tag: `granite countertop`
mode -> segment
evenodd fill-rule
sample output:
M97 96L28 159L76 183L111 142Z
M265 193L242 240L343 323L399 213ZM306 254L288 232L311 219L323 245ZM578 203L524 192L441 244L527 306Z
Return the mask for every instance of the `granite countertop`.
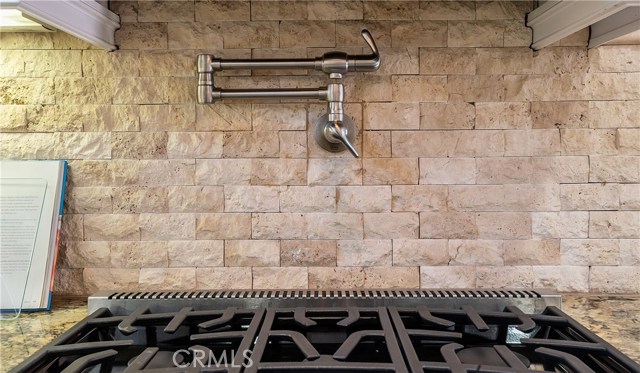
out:
M572 317L636 361L640 361L640 296L604 295L565 295L563 297L563 311ZM68 329L87 315L86 299L74 299L60 298L54 300L51 312L43 312L24 314L15 320L0 322L0 372L6 372L53 339Z

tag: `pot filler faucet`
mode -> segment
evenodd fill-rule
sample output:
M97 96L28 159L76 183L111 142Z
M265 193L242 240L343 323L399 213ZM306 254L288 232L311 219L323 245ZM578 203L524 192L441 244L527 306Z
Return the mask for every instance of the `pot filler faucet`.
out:
M344 86L341 81L344 74L354 71L358 72L375 71L380 67L380 55L371 33L367 30L362 30L362 36L371 49L372 53L367 55L349 55L343 52L335 51L328 52L317 58L297 59L219 59L211 55L203 54L198 56L198 104L211 104L218 100L229 99L271 99L275 98L292 99L318 99L327 101L327 113L321 117L316 125L315 136L321 147L332 152L339 152L348 149L356 158L360 156L353 145L355 137L355 127L351 119L344 115L343 105L344 99ZM214 72L222 70L261 70L287 69L312 69L324 72L329 75L330 81L327 86L314 89L310 88L250 89L222 89L214 87Z

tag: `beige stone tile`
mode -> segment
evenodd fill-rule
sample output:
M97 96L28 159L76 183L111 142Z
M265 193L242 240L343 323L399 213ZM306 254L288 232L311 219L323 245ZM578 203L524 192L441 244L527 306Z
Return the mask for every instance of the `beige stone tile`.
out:
M385 47L380 48L380 52L384 57L384 62L376 72L372 74L384 75L401 74L418 74L420 71L420 64L419 49L415 47L403 48L405 47L395 48L390 48Z
M449 260L447 245L447 240L435 239L393 239L393 266L417 266L440 265L446 265Z
M107 105L84 105L82 108L83 126L85 131L139 131L139 125L138 106L122 105L109 106ZM27 112L29 121L38 122L42 121L47 122L51 122L46 112L45 107L39 106Z
M336 28L334 22L330 21L282 21L280 24L280 48L303 47L332 47L336 46Z
M344 187L338 187L336 195L337 199L337 212L386 212L391 211L391 186L346 186Z
M166 187L144 187L130 186L128 187L116 187L111 190L109 194L109 202L113 202L113 213L131 213L152 212L159 213L168 212L168 197Z
M92 214L111 213L113 212L112 203L112 192L111 188L99 187L73 187L66 190L67 196L65 203L65 213Z
M283 186L280 190L280 211L285 212L336 212L336 188L332 186Z
M167 42L168 28L166 23L122 23L120 27L115 34L115 41L120 50L163 49L167 49Z
M101 290L110 290L119 291L128 290L132 291L139 290L139 281L140 269L105 268L85 268L82 272L82 279L86 293L92 293Z
M157 77L159 76L182 77L193 77L194 73L193 62L194 57L192 51L180 51L176 50L170 51L163 51L154 50L150 51L144 51L140 52L140 56L138 64L141 76Z
M532 39L532 29L526 26L522 20L503 20L504 30L504 47L526 47L530 46Z
M264 267L262 268L252 268L253 278L253 289L308 289L308 272L307 268L301 267Z
M62 219L61 226L61 242L71 241L75 241L88 240L84 236L84 215L76 214L65 214ZM105 216L103 215L97 215L100 216Z
M88 241L115 241L119 240L126 241L140 240L140 224L138 215L122 214L92 214L90 215L85 215L83 221L84 239Z
M476 282L476 287L483 289L530 289L532 288L535 277L533 270L531 266L512 266L508 267L498 266L487 266L485 267L476 267L476 273L477 277Z
M588 111L589 127L594 128L612 128L635 127L640 127L640 105L633 101L591 101L588 105ZM617 118L613 122L611 118Z
M425 20L471 20L475 19L475 3L472 1L420 1L420 19Z
M526 47L518 48L476 48L477 70L477 74L501 75L499 74L530 74L534 72L534 54L532 50Z
M531 112L533 128L585 128L589 126L589 102L575 101L577 102L531 102Z
M560 246L561 254L561 264L566 265L580 265L584 266L601 265L620 265L620 255L619 240L615 239L563 239Z
M636 155L640 155L640 129L617 129L616 144L617 149L621 154Z
M585 73L589 72L589 64L586 50L582 47L555 47L543 49L534 53L533 64L533 69L534 73L543 74L570 74Z
M420 238L441 238L464 239L478 238L478 227L476 224L476 218L475 214L462 212L450 211L445 211L441 212L420 212Z
M366 28L372 35L378 47L391 47L391 42L392 38L391 30L392 22L368 20L367 21L357 20L352 20L340 21L340 20L336 22L336 45L340 47L352 46L359 47L366 46L361 36L361 31Z
M456 133L449 131L392 131L392 153L394 157L441 157L446 156L456 141L455 137Z
M391 157L391 131L363 131L363 156L369 158L387 157Z
M547 240L504 240L504 259L505 265L559 265L561 260L560 257L560 240L549 239Z
M476 103L476 113L475 128L480 129L522 129L531 128L532 124L531 118L530 107L530 103Z
M504 155L505 149L505 140L504 131L498 130L475 130L473 131L459 131L451 132L455 142L448 152L448 155L454 157L498 157Z
M563 46L580 46L585 47L588 45L589 37L590 30L588 28L584 28L564 38L557 42L558 45Z
M533 288L541 288L554 289L560 292L587 292L589 288L589 267L585 266L533 266L534 279Z
M440 76L415 76L417 75L407 76L400 75L392 77L392 93L393 101L426 102L440 102L447 101L447 78Z
M363 239L363 219L362 214L358 213L308 213L306 215L308 230L308 239Z
M634 265L636 266L640 264L640 239L619 239L620 257L620 262L626 265Z
M640 184L619 184L620 196L620 209L625 210L640 210Z
M364 105L364 128L370 130L391 130L418 129L420 125L420 107L418 103L401 103L373 103Z
M477 170L477 183L484 184L527 183L571 183L586 182L589 170L589 160L585 157L511 157L479 158L476 160Z
M448 24L448 47L503 47L503 35L504 25L501 21L487 20L482 20L468 21L450 21Z
M411 211L415 212L430 211L442 211L447 209L447 199L448 191L446 186L434 185L394 185L392 188L392 211L396 212L401 211Z
M252 269L249 267L197 267L196 272L197 288L202 289L214 289L218 290L237 289L252 289Z
M262 266L260 267L277 266L280 264L280 241L274 240L230 240L225 242L225 266L235 267L236 266Z
M307 133L304 131L280 131L278 134L279 138L280 154L281 158L308 158Z
M498 102L507 100L509 97L506 91L506 83L502 75L454 75L447 77L447 81L446 90L448 94L448 98L449 102L455 101L472 102ZM507 101L525 101L523 100L511 99Z
M112 163L108 161L94 160L71 160L69 164L68 174L69 182L70 187L90 186L108 186L112 184L113 177L112 170Z
M257 1L251 3L251 21L266 20L272 20L276 21L287 20L302 20L307 19L307 6L306 2L296 1Z
M195 268L142 268L140 271L139 282L138 286L143 290L168 290L183 289L187 290L196 288L196 272Z
M100 133L61 132L54 135L55 151L55 158L72 159L107 159L111 158L112 147L109 143L109 139L108 134Z
M420 266L420 287L430 289L450 288L461 289L476 289L476 271L475 267L457 266Z
M219 267L224 265L224 242L221 240L200 240L196 241L169 241L167 250L168 256L168 267Z
M32 50L24 50L22 57L24 60L24 74L19 74L28 77L78 77L83 76L82 63L82 51L78 50L52 50L48 51ZM8 61L4 63L12 63L17 63L13 61Z
M83 279L83 269L79 268L80 269L63 268L61 267L56 269L56 273L53 286L57 294L64 295L85 295L89 293L86 289Z
M337 250L336 241L332 240L281 240L281 265L284 266L336 266L337 258Z
M196 238L196 220L194 214L184 214L172 213L156 214L144 213L139 215L141 240L187 240Z
M620 185L614 184L599 184L562 184L560 187L562 210L618 210L620 206Z
M167 140L167 158L218 158L222 156L223 150L223 134L218 132L169 132Z
M640 211L593 211L589 213L589 238L636 238L640 237Z
M411 100L406 100L396 99L392 92L392 88L395 83L392 84L392 76L384 75L347 75L344 80L346 95L348 102L378 102L401 101L413 101ZM433 90L438 91L437 87Z
M143 268L147 267L151 268L168 267L167 242L142 241L144 242L135 241L133 242L112 242L109 244L110 248L110 263L112 267L121 268Z
M240 131L238 132L225 132L223 140L223 156L233 158L247 158L270 157L275 157L279 155L279 140L277 131L263 131L257 132Z
M194 2L155 0L147 0L138 2L138 22L188 22L194 20Z
M364 240L341 240L337 242L337 265L340 267L367 266L392 266L392 247L391 240L379 239L366 239Z
M0 119L1 117L0 130L2 132L26 132L27 128L27 106L19 105L21 106L11 105L13 106L6 105L2 105L0 108Z
M419 179L418 162L417 158L377 158L372 159L363 159L363 185L384 185L407 184L417 184Z
M450 258L448 262L449 265L460 265L471 266L475 265L484 266L500 266L504 265L504 251L503 242L498 240L449 240L448 245L448 255Z
M556 129L536 129L532 130L512 130L504 132L505 148L504 156L555 156L561 154L561 147L560 130Z
M168 95L168 102L171 104L196 104L197 100L196 93L197 89L193 89L193 85L197 84L195 78L179 77L168 77L167 87Z
M309 279L309 289L350 289L363 288L365 285L365 275L363 267L308 267Z
M273 21L256 21L248 22L236 21L238 22L226 23L218 32L222 31L225 49L250 48L277 48L282 40L280 39L279 22ZM287 47L284 43L280 47Z
M640 60L637 59L640 52L640 45L604 45L597 48L593 48L588 51L589 67L589 72L636 72L640 71Z
M304 213L254 213L252 216L252 238L257 239L307 239L307 224Z
M590 165L589 174L589 182L636 182L640 181L640 157L634 156L601 156L591 155L589 158Z
M450 209L464 211L559 211L561 206L560 193L560 186L556 184L541 184L537 185L523 184L507 184L505 185L462 185L449 186L448 200Z
M154 158L167 158L167 145L168 137L166 132L146 132L142 133L136 132L116 132L111 134L111 156L114 158L131 158L135 159Z
M443 21L412 21L405 20L396 22L392 26L391 31L392 47L442 47L447 45L447 22Z
M224 194L222 186L167 186L168 196L168 207L170 212L222 212L224 208Z
M247 239L251 238L251 214L247 213L211 213L209 214L197 214L195 220L196 224L195 233L197 240L243 239Z
M479 238L488 239L530 239L532 236L532 219L530 213L526 212L482 212L476 214L476 222L479 234Z
M327 1L312 1L307 3L308 19L313 20L356 20L363 19L363 2Z
M472 75L476 73L476 51L472 48L420 48L420 74L459 74Z
M513 19L523 20L527 13L533 10L532 1L483 1L476 3L476 19L481 20Z
M295 130L306 130L306 120L307 114L306 109L303 105L297 104L286 104L272 105L261 104L257 105L252 105L252 114L251 116L254 130L259 131Z
M197 22L218 21L249 21L251 17L250 1L231 0L227 1L220 1L216 0L212 1L206 0L202 1L198 0L195 3L195 19Z
M56 105L26 105L14 106L3 105L4 109L0 114L3 121L2 128L2 132L52 132L63 131L61 132L91 131L91 125L90 118L86 118L83 112L85 107L78 106ZM128 123L121 123L124 128Z
M612 129L562 129L560 133L561 137L562 153L569 155L595 155L599 154L612 155L618 153L616 141L616 131Z
M393 288L403 289L418 288L420 284L420 276L418 267L366 267L364 270L365 276L364 283L364 287L368 289Z
M580 183L587 182L588 178L590 160L585 156L564 156L562 157L532 157L532 163L534 172L532 181L536 183Z
M589 279L589 290L592 292L617 293L636 293L640 292L640 283L637 278L640 278L640 268L636 266L594 266L590 268ZM617 281L612 281L612 279L617 279Z
M246 186L224 185L225 204L225 212L279 212L279 188L274 186Z
M364 213L364 237L372 239L419 238L419 218L418 213L410 212L389 212L387 213Z
M419 162L420 174L420 184L474 184L476 176L476 160L473 158L420 158Z
M533 212L531 215L531 220L533 237L537 239L556 238L584 238L588 237L589 229L589 213L578 211L574 212L564 211L559 212Z
M55 77L55 103L63 105L92 104L111 104L114 97L113 104L141 103L140 101L157 99L161 101L162 93L150 92L149 88L141 89L140 96L133 98L130 91L139 88L137 78L120 78L126 81L118 81L119 78L77 78ZM49 80L43 79L30 79L26 78L14 81L15 89L21 89L14 99L20 99L20 92L29 93L29 98L19 103L24 104L53 104L50 97ZM38 92L29 92L31 82L39 85ZM162 81L158 81L155 89L163 89ZM121 83L131 84L126 88L114 86ZM133 99L138 102L125 102ZM3 82L0 78L0 87ZM10 92L8 89L3 91Z
M308 164L308 181L309 185L358 185L362 184L362 161L357 159L349 158L328 158L324 159L309 159Z
M113 87L112 100L114 104L139 104L143 105L152 104L165 104L169 102L168 95L169 89L168 82L168 78L160 77L117 77L113 79ZM85 90L89 93L93 85L103 84L97 80L94 82L84 81ZM104 98L91 98L88 103L108 103L108 99ZM108 97L106 93L102 96Z
M157 185L194 185L195 164L194 160L185 159L183 160L143 160L139 161L139 165L137 183L140 185L150 186Z
M252 164L250 159L197 159L195 175L197 185L215 185L238 184L250 184Z
M251 184L258 185L303 185L307 184L307 159L253 159L251 165Z
M419 8L419 1L375 1L373 2L364 2L364 19L383 20L402 20L417 19L419 14L416 10Z
M119 76L138 76L140 71L139 64L139 51L133 51L123 50L113 54L103 50L82 50L82 76L112 77Z
M59 257L60 267L69 268L97 268L110 267L111 259L111 246L114 242L100 241L67 241L60 246Z

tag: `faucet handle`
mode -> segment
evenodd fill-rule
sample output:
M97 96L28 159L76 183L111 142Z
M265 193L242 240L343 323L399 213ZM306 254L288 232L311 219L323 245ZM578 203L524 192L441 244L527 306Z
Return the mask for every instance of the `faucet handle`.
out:
M348 128L340 121L328 121L325 128L325 136L329 142L339 142L343 144L355 158L359 158L359 154L349 139L350 134Z
M381 61L380 54L373 37L371 33L368 30L364 29L360 32L363 38L370 48L372 52L371 54L363 55L348 55L348 71L374 71L378 69L380 65Z
M379 52L372 35L367 29L362 29L361 34L363 38L370 48L374 55L379 57Z

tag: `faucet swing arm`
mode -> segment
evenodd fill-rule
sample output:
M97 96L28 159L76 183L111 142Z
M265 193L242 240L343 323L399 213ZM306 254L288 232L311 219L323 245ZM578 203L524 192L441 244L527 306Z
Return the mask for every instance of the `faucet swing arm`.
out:
M197 60L198 70L198 88L197 95L199 104L210 104L222 99L317 99L327 101L328 114L326 119L326 123L322 124L326 129L316 133L325 138L317 138L321 146L330 151L340 151L346 148L356 157L360 156L351 143L355 136L355 129L352 123L345 123L345 118L343 110L344 94L344 87L340 80L344 74L352 71L359 72L374 71L378 69L381 61L378 49L372 36L368 30L362 30L362 36L371 49L371 54L361 55L351 55L338 51L328 52L319 57L304 59L221 59L205 54L199 55ZM312 88L234 89L222 89L214 86L214 72L224 70L273 70L276 69L303 69L323 71L331 77L331 81L326 87Z

